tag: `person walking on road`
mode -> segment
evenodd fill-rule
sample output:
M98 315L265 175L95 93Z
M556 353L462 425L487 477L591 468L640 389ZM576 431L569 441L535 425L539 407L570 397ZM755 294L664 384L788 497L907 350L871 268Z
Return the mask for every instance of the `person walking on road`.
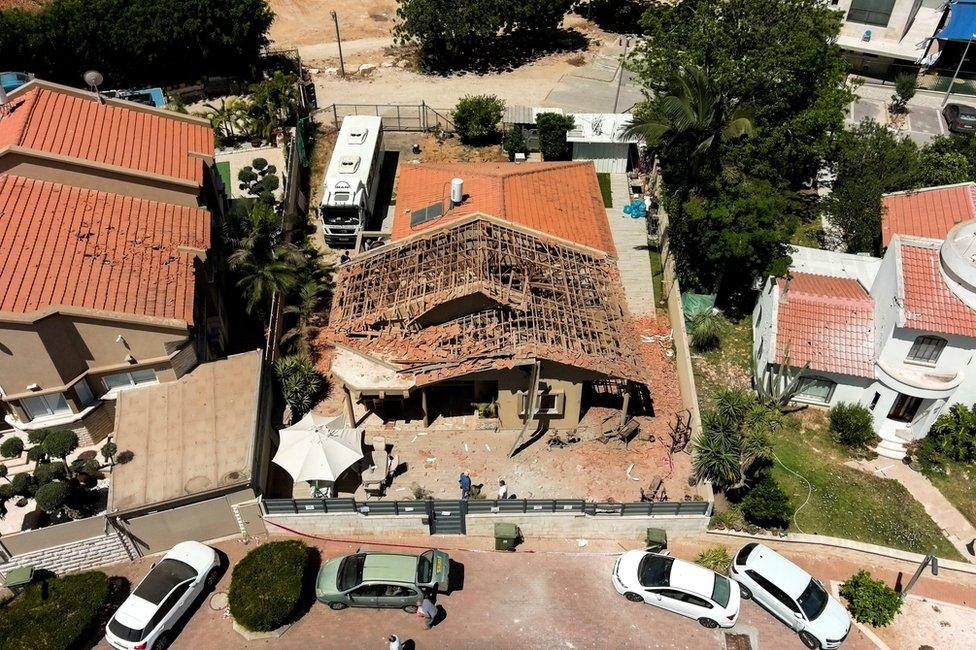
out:
M459 482L461 493L461 499L467 500L470 494L472 482L467 470L463 470L459 477Z
M424 619L425 627L428 630L432 628L434 624L434 620L437 614L437 608L429 598L425 596L423 599L417 602L417 617Z
M401 640L396 634L392 634L385 638L389 645L389 650L403 650L403 646Z

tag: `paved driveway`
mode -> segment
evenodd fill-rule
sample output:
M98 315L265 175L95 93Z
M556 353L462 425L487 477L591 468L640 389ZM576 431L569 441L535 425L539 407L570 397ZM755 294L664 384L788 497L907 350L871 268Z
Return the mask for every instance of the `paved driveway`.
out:
M280 640L247 643L234 632L224 612L212 611L205 602L186 624L173 646L177 649L218 648L274 648L304 650L328 648L385 648L381 638L391 632L413 641L415 648L481 649L494 648L526 650L560 648L654 648L725 649L724 631L703 629L698 623L646 605L629 603L615 592L608 579L616 556L610 554L516 553L457 551L450 554L464 566L463 589L437 599L443 609L442 620L428 632L414 616L398 611L353 609L335 612L316 602ZM752 602L746 601L734 632L751 635L754 648L791 650L803 647L798 638ZM235 562L249 549L234 540L219 545ZM320 543L323 556L329 557L356 550L344 544ZM855 630L843 649L852 650L872 648L871 644ZM136 563L119 567L124 573L139 576L149 566L147 558ZM217 590L227 590L230 576L225 573ZM459 538L442 538L434 542L449 545Z
M908 136L919 145L926 144L937 136L947 134L947 130L939 109L928 106L911 105L907 118ZM851 104L847 122L849 126L853 126L866 119L871 119L884 125L886 118L885 101L877 99L862 99Z

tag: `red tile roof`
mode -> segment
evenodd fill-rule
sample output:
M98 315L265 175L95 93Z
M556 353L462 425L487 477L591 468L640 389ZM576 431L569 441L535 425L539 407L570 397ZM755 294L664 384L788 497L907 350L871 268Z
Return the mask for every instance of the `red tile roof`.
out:
M951 228L958 223L976 218L976 183L923 189L915 192L903 192L885 195L883 199L882 234L884 246L888 246L894 235L899 234L938 239L944 239Z
M588 246L615 255L616 251L593 162L548 162L544 163L471 163L403 165L400 169L392 234L392 239L397 240L463 215L481 212L569 241ZM463 179L466 198L461 205L448 211L444 217L411 228L411 212L436 203L448 204L451 181L455 177Z
M905 327L929 332L976 337L976 313L951 292L941 274L938 248L916 244L902 240L900 244L901 270L904 298Z
M203 163L197 155L214 156L213 133L211 127L175 114L171 117L164 112L143 107L125 108L114 101L104 104L84 93L63 91L54 86L44 84L31 87L15 96L10 102L7 114L0 117L0 148L15 145L51 154L125 168L201 184L203 180Z
M0 174L0 260L0 312L24 314L59 306L179 320L192 324L195 286L194 251L205 251L210 245L210 214L202 209L179 206Z
M857 280L845 278L839 278L803 273L793 273L789 281L782 279L778 281L780 293L778 305L775 360L783 364L788 350L790 366L801 367L808 362L812 370L864 377L874 377L874 341L873 300Z

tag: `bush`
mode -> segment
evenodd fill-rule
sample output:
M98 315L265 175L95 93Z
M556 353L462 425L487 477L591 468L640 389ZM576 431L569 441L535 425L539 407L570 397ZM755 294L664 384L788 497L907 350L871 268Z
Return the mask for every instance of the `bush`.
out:
M263 632L276 629L288 620L300 599L305 571L308 564L308 550L305 544L297 540L267 542L252 550L234 567L228 597L231 614L237 623L250 631Z
M30 431L28 434L28 442L34 445L42 445L50 432L51 433L52 429L46 428Z
M36 480L29 474L24 472L15 475L11 481L12 488L15 494L26 497L32 497L36 489Z
M521 127L517 126L513 126L505 133L502 145L509 158L510 161L514 161L516 153L528 154L528 147L522 131Z
M830 423L830 430L837 435L840 442L849 447L855 449L866 448L877 436L874 429L872 413L862 405L841 403L831 408L829 417Z
M721 343L721 336L725 329L726 321L721 314L711 309L707 309L694 314L689 325L688 331L691 347L700 353L718 348Z
M34 471L34 477L38 485L43 485L53 481L65 478L67 474L64 462L56 462L54 463L45 463L37 465Z
M64 459L72 452L77 449L79 442L77 434L73 431L64 429L56 429L49 432L42 444L45 451L50 456Z
M727 510L714 512L709 525L710 528L741 531L747 527L747 523L742 513L741 508L737 505L731 505Z
M727 550L723 547L713 547L698 554L695 559L695 563L721 574L726 574L732 562L732 558Z
M568 131L574 127L575 123L573 116L547 112L538 114L537 121L540 151L544 160L570 160L571 148L566 139Z
M60 511L64 506L67 500L69 493L68 483L62 481L53 481L42 485L36 489L35 497L38 507L48 513L52 513Z
M753 487L748 492L740 505L743 515L748 522L764 528L784 528L788 527L793 511L788 496L771 476L767 474Z
M299 418L313 406L322 386L322 378L308 357L302 354L282 357L275 362L274 370L279 382L283 398L292 411L294 419Z
M839 594L848 601L848 609L855 620L877 627L884 627L890 624L901 609L902 601L898 593L882 581L873 579L869 572L862 570L855 574L841 585Z
M922 462L931 465L942 465L947 460L968 463L976 462L976 413L965 405L957 404L939 416L926 437L920 442L918 455Z
M502 118L505 106L504 102L493 95L466 95L459 100L452 113L452 119L457 133L462 143L477 145L496 141L498 133L497 127Z
M110 589L108 576L101 572L84 572L46 580L29 585L12 601L0 611L0 650L61 650L79 646L91 633L97 623L103 605L108 597Z
M22 439L18 437L12 437L0 443L0 456L7 458L18 458L22 453L24 449L24 443Z

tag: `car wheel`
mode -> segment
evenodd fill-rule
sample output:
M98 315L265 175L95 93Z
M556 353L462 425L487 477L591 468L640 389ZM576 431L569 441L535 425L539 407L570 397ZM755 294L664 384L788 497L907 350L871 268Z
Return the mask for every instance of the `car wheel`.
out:
M339 602L330 602L329 607L333 610L337 611L342 610L348 607L347 603Z
M714 620L702 617L704 618L698 618L698 622L704 627L710 629L714 629L718 627L718 623Z
M165 631L161 633L152 646L152 650L164 650L170 646L171 640L169 631Z
M632 602L643 602L644 600L642 596L636 593L632 592L626 592L624 595L626 599Z
M739 585L741 597L747 600L752 599L752 594L751 589L741 584Z
M812 635L806 631L801 631L799 634L799 638L806 647L812 650L820 650L821 646L820 642Z
M413 614L417 612L417 606L415 605L407 605L402 608L405 612L409 614Z
M212 589L216 586L219 581L220 577L220 571L219 567L213 567L208 573L205 579L205 587L208 589Z

